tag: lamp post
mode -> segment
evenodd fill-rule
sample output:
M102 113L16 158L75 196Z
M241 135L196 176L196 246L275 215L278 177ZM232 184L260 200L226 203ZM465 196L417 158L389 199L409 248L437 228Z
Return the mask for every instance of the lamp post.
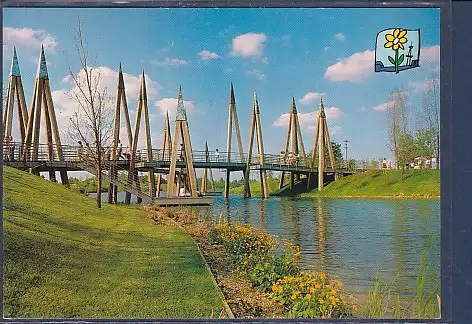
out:
M348 142L349 142L346 138L343 142L345 143L345 147L344 145L345 151L345 156L346 164L346 168L348 168L348 157L347 153L348 147Z

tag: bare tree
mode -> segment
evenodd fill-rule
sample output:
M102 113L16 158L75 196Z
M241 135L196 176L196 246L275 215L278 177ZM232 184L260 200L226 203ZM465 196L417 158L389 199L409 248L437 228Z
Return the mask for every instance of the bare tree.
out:
M436 168L439 168L439 159L440 151L439 153L440 130L440 115L439 92L439 83L437 79L433 79L428 82L426 90L423 96L423 107L425 116L427 120L427 126L433 135L434 148L436 160Z
M390 102L391 104L387 111L387 122L389 141L390 147L393 152L397 168L399 167L399 152L400 136L407 133L407 114L408 96L406 92L398 90L394 90L392 93Z
M83 36L81 28L80 19L78 19L78 26L76 38L76 46L81 66L81 70L77 73L73 72L69 65L69 71L75 85L74 89L70 92L71 96L78 103L70 120L70 125L68 131L68 135L76 141L80 141L85 145L83 149L82 157L87 165L94 167L96 175L96 181L97 207L101 209L101 195L102 183L101 170L103 169L104 147L110 138L112 126L112 112L110 99L107 95L106 88L100 87L100 71L94 68L95 65L89 63L88 50L88 45Z

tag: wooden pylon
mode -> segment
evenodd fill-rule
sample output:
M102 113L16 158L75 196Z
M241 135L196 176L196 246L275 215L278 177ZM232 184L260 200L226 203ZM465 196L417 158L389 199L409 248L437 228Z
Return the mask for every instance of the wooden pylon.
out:
M245 179L244 197L246 198L251 197L249 182L250 163L252 158L252 152L254 135L254 131L256 131L257 142L258 146L258 160L260 167L260 172L261 190L263 198L268 198L269 195L266 172L263 168L264 162L264 154L262 132L260 117L259 106L255 90L254 92L252 114L250 130L250 134L248 148L248 152L247 163L245 173Z
M149 115L147 101L147 96L145 78L144 70L141 76L141 83L135 122L135 127L133 135L133 141L130 152L131 153L130 160L130 169L128 177L128 185L132 185L133 179L139 192L141 190L138 172L135 168L137 156L137 149L141 117L142 113L144 118L144 126L146 145L146 160L151 163L152 159L152 152L151 137L149 121ZM155 198L155 192L156 194L154 171L151 169L148 170L148 188L150 198ZM126 192L125 203L129 203L130 197L130 193ZM141 203L142 199L138 197L136 202Z
M20 139L19 156L22 157L22 152L26 137L26 131L28 120L28 113L24 93L18 61L16 51L14 47L12 61L7 93L6 94L5 106L3 120L3 140L8 142L12 133L13 115L14 114L15 98L16 98L18 113L18 124Z
M335 166L334 155L329 134L323 102L322 97L319 105L317 122L315 134L315 139L311 158L310 167L314 169L314 167L318 145L318 138L319 140L319 151L318 174L318 189L319 191L323 190L324 184L324 175L326 158L325 155L325 146L327 144L331 167L335 172ZM310 172L308 179L308 186L310 186L311 176Z
M238 118L237 115L236 105L233 87L232 81L230 85L229 109L228 116L227 141L227 162L229 163L231 160L231 146L232 138L233 120L234 122L236 136L241 162L243 162L244 158L243 148L241 138ZM224 197L228 198L229 194L230 172L229 168L226 171L226 175L224 193ZM243 172L244 177L247 172Z
M128 140L128 147L131 148L133 143L132 138L132 134L130 122L129 113L126 97L125 87L121 64L121 62L119 66L118 76L118 80L116 102L114 120L113 139L112 144L111 159L114 163L111 164L110 177L116 180L117 176L117 171L116 165L114 165L120 157L117 153L117 150L119 146L120 131L121 125L120 118L121 120L121 110L123 110L123 115L124 117ZM108 193L108 203L116 203L117 199L118 187L110 183ZM120 154L124 152L120 152Z
M284 157L290 152L298 157L300 152L301 155L298 161L302 162L304 166L307 166L307 160L302 137L301 132L295 101L293 96L289 115L289 122L286 140L284 151ZM293 172L291 172L290 177L290 184L293 188L295 178L300 179L299 173L295 176ZM279 187L281 189L284 185L284 178L286 172L282 171L280 176Z
M214 182L211 168L207 169L208 168L204 168L202 172L201 188L200 193L204 193L208 192L208 182L207 184L208 178L208 174L209 172L210 180L211 192L215 192ZM210 161L209 156L208 144L209 143L205 142L205 156L204 161L208 163Z
M162 150L160 153L159 159L162 161L167 160L170 158L172 150L172 143L170 125L168 112L166 111L165 123L164 130L162 145ZM159 197L161 189L162 181L163 177L160 173L157 177L157 183L156 188L157 191L156 196Z
M41 50L36 77L31 109L27 127L25 144L27 149L25 153L27 158L32 161L36 161L38 157L39 146L40 124L41 112L42 110L45 122L45 134L48 160L53 161L55 158L60 161L64 161L63 152L61 144L57 122L50 88L46 61L43 46L41 46ZM67 171L60 170L61 181L64 186L69 187ZM51 181L56 181L55 170L51 169L48 174ZM36 170L31 170L32 173L39 174Z
M179 92L176 118L175 122L170 168L167 180L167 197L174 197L179 194L176 184L176 165L179 152L179 146L182 151L180 155L181 155L185 161L185 176L186 180L184 183L189 191L191 197L198 197L196 175L193 163L192 149L186 113L184 105L181 87L180 87Z

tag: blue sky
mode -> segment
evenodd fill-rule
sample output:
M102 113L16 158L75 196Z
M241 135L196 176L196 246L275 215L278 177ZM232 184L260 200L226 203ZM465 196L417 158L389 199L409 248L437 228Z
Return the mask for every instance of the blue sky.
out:
M313 147L315 121L313 112L317 108L321 93L327 112L332 141L349 140L349 157L358 159L393 157L388 146L385 114L391 91L397 87L408 92L412 116L418 116L425 81L439 76L439 9L165 9L49 9L5 8L3 24L4 42L3 77L5 90L10 70L12 48L16 45L28 108L30 104L41 43L45 46L50 82L60 126L65 127L73 105L67 93L73 88L68 77L70 65L74 73L79 70L74 38L79 14L90 55L101 68L103 85L113 97L116 92L116 72L121 61L123 68L131 117L133 125L139 82L139 74L144 70L147 76L148 98L154 147L161 145L165 109L175 116L178 85L182 85L190 126L193 149L203 149L207 139L211 149L225 150L228 108L229 84L233 81L244 149L247 150L253 90L257 91L260 109L265 152L278 154L283 148L286 134L286 114L290 108L291 96L295 97L301 121L303 138L307 152ZM385 28L421 29L421 50L420 67L394 75L387 73L374 73L374 52L377 33ZM122 132L122 140L127 134Z

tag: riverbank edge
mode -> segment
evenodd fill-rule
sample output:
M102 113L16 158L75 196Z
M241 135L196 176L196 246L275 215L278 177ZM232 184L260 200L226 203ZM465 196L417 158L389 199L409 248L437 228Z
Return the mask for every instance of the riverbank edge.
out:
M442 197L439 195L327 195L312 193L304 193L299 196L299 198L345 198L350 199L354 198L367 199L432 199L439 199Z
M202 251L200 246L191 233L184 227L175 221L176 220L168 219L176 226L182 229L192 240L198 251L203 262L203 264L205 268L209 274L213 285L222 299L222 303L227 316L231 319L234 319L235 317L233 313L226 300L225 296L217 282L217 281Z

